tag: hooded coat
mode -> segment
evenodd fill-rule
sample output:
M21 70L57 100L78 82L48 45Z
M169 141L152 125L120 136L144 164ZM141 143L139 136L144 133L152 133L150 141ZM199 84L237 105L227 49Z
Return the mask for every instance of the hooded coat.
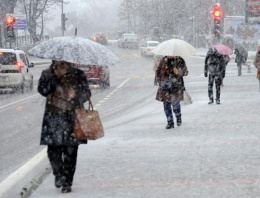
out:
M71 146L86 143L88 142L75 139L73 134L74 118L74 112L75 108L83 107L83 103L87 101L87 94L91 97L91 94L86 76L83 71L75 68L70 67L69 71L59 79L55 75L50 67L42 72L39 82L38 87L38 91L42 96L46 97L46 105L44 114L43 119L41 135L40 144L43 145L62 145ZM72 90L71 89L75 91L75 96L72 100L69 96L68 90Z
M243 54L239 49L235 48L234 53L236 55L235 60L236 63L240 64L245 63L248 57L248 52L246 51L245 50Z
M225 76L225 73L226 61L224 57L224 55L219 54L217 51L217 50L210 48L206 56L205 61L204 72L206 77L207 73L209 73L210 75L217 76Z
M165 57L163 58L162 58L156 70L156 74L157 81L159 85L156 96L156 100L163 102L171 102L174 100L183 101L184 97L184 91L185 89L183 77L188 75L188 70L185 61L181 58L175 58L171 65L170 60L172 60ZM173 82L174 88L169 91L165 91L161 90L161 86L163 81L167 80L169 79ZM178 74L174 74L172 70L174 66L178 70Z

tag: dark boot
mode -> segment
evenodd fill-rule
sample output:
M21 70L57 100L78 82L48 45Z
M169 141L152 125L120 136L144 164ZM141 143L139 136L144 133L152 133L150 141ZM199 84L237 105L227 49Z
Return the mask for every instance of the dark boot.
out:
M72 191L71 186L67 186L69 187L62 187L61 192L64 193L70 193Z
M174 128L174 123L168 123L166 127L166 129L169 129Z
M62 183L62 177L60 176L55 176L55 184L56 188L61 188L62 186L63 181Z
M220 104L220 100L216 99L216 104Z
M214 102L213 98L210 98L208 104L213 104Z
M176 117L177 121L177 126L181 126L182 122L181 116L177 116L179 117Z

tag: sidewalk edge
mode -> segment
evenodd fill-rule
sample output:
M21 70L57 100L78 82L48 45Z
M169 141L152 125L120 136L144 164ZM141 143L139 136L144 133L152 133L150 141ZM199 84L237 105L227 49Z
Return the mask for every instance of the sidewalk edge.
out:
M0 184L1 188L0 189L0 197L12 198L15 197L29 197L33 191L35 189L38 187L45 177L45 176L51 172L51 168L49 162L47 158L46 151L47 149L45 148L25 164L9 176L3 181Z

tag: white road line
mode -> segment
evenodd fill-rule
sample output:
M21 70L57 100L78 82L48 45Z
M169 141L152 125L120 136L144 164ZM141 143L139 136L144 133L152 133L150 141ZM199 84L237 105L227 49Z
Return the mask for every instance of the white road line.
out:
M132 78L129 78L127 79L117 87L117 89L121 87L131 79Z
M101 103L104 103L106 99L107 100L110 99L110 98L113 94L119 90L119 88L120 88L127 82L132 78L129 78L127 79L116 88L103 99L100 101L95 105L94 106L96 110L96 107L101 106Z
M3 106L0 106L0 109L4 109L5 108L16 104L22 102L33 98L38 97L41 95L39 94L35 94L35 95L22 99L8 104Z
M0 106L0 109L5 109L3 108L9 107L11 106L19 103L33 98L38 97L41 95L39 94L35 94L35 95L19 100L2 106ZM129 78L127 79L122 83L114 90L104 98L108 98L107 99L110 97L107 97L113 94L128 81L132 78ZM100 106L100 103L99 105L97 104L94 106ZM105 101L100 101L103 102Z

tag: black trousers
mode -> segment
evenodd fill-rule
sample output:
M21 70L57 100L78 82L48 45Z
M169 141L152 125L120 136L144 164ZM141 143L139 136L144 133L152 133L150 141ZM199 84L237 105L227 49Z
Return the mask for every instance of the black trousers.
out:
M47 154L52 167L54 176L61 177L62 177L64 187L72 186L73 181L73 177L76 169L77 156L78 146L58 146L48 145Z
M222 76L220 75L210 75L209 73L208 82L208 96L210 99L214 99L213 94L213 86L215 80L216 92L216 100L220 100L220 91L222 80Z

